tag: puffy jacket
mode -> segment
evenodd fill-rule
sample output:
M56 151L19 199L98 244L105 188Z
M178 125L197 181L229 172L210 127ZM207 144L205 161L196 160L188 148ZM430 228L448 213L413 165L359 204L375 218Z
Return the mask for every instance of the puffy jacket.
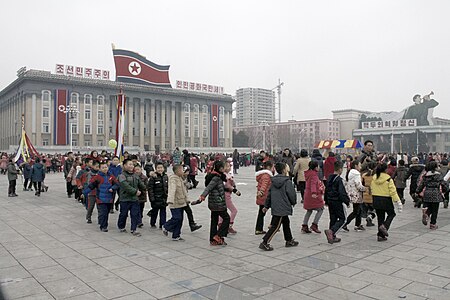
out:
M426 167L422 164L411 164L408 171L406 175L406 180L410 178L411 178L410 187L410 192L417 190L418 183L418 179L419 179L421 174L425 168Z
M113 203L113 192L110 192L110 190L117 191L119 187L118 181L113 175L109 175L101 172L99 172L91 178L91 180L87 187L83 191L83 195L84 193L86 200L89 193L90 194L92 190L96 189L96 201L98 204L107 203Z
M120 187L119 192L119 200L122 202L133 202L138 201L138 197L136 194L138 190L144 193L145 191L145 186L137 174L131 173L125 171L119 175L118 179Z
M261 171L263 168L264 161L265 162L269 160L269 156L268 158L267 156L263 159L262 160L260 156L257 160L256 158L255 167L255 172Z
M360 172L355 169L351 169L348 175L348 180L345 185L346 186L346 190L351 202L354 203L362 203L363 201L363 196L362 192L364 192L365 188L362 183L361 178Z
M63 167L64 176L67 177L69 172L70 172L71 169L74 161L73 159L66 159L64 162L64 169Z
M205 181L206 188L200 197L203 201L208 195L208 208L212 211L226 211L227 209L225 198L225 190L224 181L226 181L226 175L222 173L217 173L215 170L206 176Z
M23 164L23 173L24 179L31 179L31 177L32 165L30 163L27 163Z
M363 193L363 202L368 204L372 204L373 202L373 200L371 190L371 183L373 179L373 175L369 172L370 173L364 173L362 176L362 183L365 188L365 190Z
M148 183L148 195L150 203L152 208L163 208L167 206L168 188L168 176L164 173L162 174L156 173L155 177L150 177Z
M420 194L423 190L423 202L431 202L438 203L443 201L443 196L442 194L448 191L448 183L443 180L442 176L438 171L434 172L428 171L423 177L417 189L417 193Z
M319 169L318 176L320 180L323 180L324 176L323 171L323 167L324 159L322 155L321 154L318 149L314 149L313 154L310 160L317 161L318 165L319 165Z
M406 180L408 169L404 166L399 166L397 168L392 176L392 177L394 180L394 181L396 188L406 188Z
M147 177L150 177L150 173L154 171L154 167L152 163L151 162L147 162L144 167L144 169L146 173Z
M17 175L19 172L16 168L16 166L13 162L9 163L7 169L7 173L8 181L17 180Z
M305 196L303 206L307 210L311 209L315 209L324 207L325 203L323 199L324 189L325 189L322 182L318 176L318 171L314 170L308 170L304 172L306 181L306 186L304 196ZM312 193L318 196L315 198L312 197Z
M349 206L350 201L345 188L342 177L341 176L336 174L332 174L328 179L325 191L325 203L327 204L331 201L336 201L344 203Z
M81 174L79 181L81 183L81 187L83 190L87 188L87 187L90 183L93 176L97 175L98 171L97 171L93 169L87 168L84 170L86 171ZM96 192L96 189L92 189L90 193L90 195L91 195L95 196Z
M311 159L308 157L300 157L296 162L294 169L293 175L296 176L297 174L297 182L302 182L306 181L305 177L304 172L305 171L309 169L309 163Z
M233 176L231 174L227 174L226 176L225 189L225 197L226 201L231 201L231 195L234 191L235 194L237 191Z
M188 202L187 193L187 189L182 178L174 174L169 177L168 182L168 194L167 203L170 209L171 208L179 208L187 206Z
M294 164L295 160L294 156L293 156L290 151L289 155L286 155L284 152L281 158L281 162L286 163L288 165L289 165L290 174L293 174L294 168Z
M396 189L394 182L390 176L386 173L381 173L379 177L376 176L378 175L374 175L371 184L371 188L372 196L388 197L392 198L393 203L394 202L398 202L400 200L398 195Z
M122 175L122 167L119 165L110 164L109 167L108 171L108 175L112 175L116 178L118 178L121 173Z
M259 205L264 205L268 195L270 187L271 187L271 179L273 175L271 171L266 169L265 170L261 170L257 172L256 173L257 189L256 200L256 204ZM260 190L264 194L261 196L259 195Z
M291 180L289 176L277 175L272 178L272 184L270 188L269 194L265 202L265 207L271 209L272 215L277 216L285 216L292 215L293 211L293 206L295 206L297 202L297 195Z
M334 173L334 164L337 160L336 157L331 157L329 156L325 161L323 165L324 180L326 180L328 179L330 175Z
M43 182L45 178L45 173L44 166L40 163L35 163L32 168L31 175L31 180L34 182Z
M138 197L138 199L140 203L144 203L147 202L147 195L148 179L146 175L142 173L139 175L138 175L144 185L145 188L144 189Z

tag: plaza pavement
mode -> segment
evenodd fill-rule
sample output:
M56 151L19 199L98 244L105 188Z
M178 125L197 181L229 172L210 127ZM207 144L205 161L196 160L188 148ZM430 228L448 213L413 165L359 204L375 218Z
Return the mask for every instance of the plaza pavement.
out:
M0 277L1 287L7 299L205 299L391 299L450 299L450 212L441 208L438 220L439 230L431 231L420 223L420 211L413 208L409 198L402 213L394 219L388 242L376 242L376 230L373 226L364 232L341 233L342 243L333 245L327 244L324 234L302 235L299 230L304 213L301 205L296 206L291 221L294 236L301 244L296 248L285 248L281 231L273 240L274 252L264 252L258 248L262 236L254 236L254 227L257 210L254 199L255 191L254 171L253 167L241 169L235 180L244 196L233 198L239 211L235 224L238 234L228 237L226 247L211 247L208 242L209 214L206 203L193 207L195 218L204 227L196 233L190 233L187 225L183 227L184 242L174 242L162 235L161 230L150 230L146 216L141 237L134 237L129 233L119 233L116 228L117 213L110 215L109 233L101 233L96 224L96 210L93 217L94 224L85 224L85 209L73 199L67 199L62 174L48 175L46 182L51 188L38 199L33 192L23 192L18 179L18 198L7 198L7 176L0 176ZM190 200L198 198L204 179L200 176L200 188L189 192ZM318 227L324 230L329 220L326 210ZM270 215L266 220L266 226L270 220Z

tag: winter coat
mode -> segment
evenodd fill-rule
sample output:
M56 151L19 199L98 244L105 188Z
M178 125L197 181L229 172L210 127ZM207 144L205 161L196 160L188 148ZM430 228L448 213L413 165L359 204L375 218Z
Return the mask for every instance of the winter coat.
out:
M45 173L44 166L40 163L35 163L32 168L31 175L31 180L34 182L43 182L45 178Z
M0 161L0 167L1 169L6 170L8 166L8 159L6 157L2 157Z
M364 173L362 176L362 183L365 188L365 190L363 193L363 202L368 204L372 204L373 203L373 199L371 191L371 183L373 179L373 176L369 173Z
M337 160L336 157L332 157L328 156L323 165L323 172L324 176L323 180L327 180L328 179L330 175L334 173L334 164Z
M76 180L77 171L77 167L72 166L72 167L69 172L67 176L67 178L70 178L71 179L70 183L71 181L72 186L76 186L77 185Z
M119 192L119 198L120 202L134 202L138 201L138 197L136 194L139 189L141 193L145 193L145 186L144 184L137 174L131 173L125 171L119 175L118 179L120 187Z
M363 203L363 197L362 192L364 192L365 188L362 183L361 178L360 172L355 169L351 169L348 175L348 180L345 185L347 193L350 199L351 203Z
M399 166L397 168L392 176L392 177L394 180L394 181L396 188L406 188L406 180L408 169L404 166Z
M378 209L386 210L393 209L393 205L392 202L396 202L401 201L397 193L396 188L394 182L390 176L386 173L381 173L380 176L374 175L371 184L371 190L373 198L373 208Z
M313 161L317 161L319 166L319 170L318 175L319 179L322 180L324 179L323 169L324 159L320 153L319 151L315 151L312 156L311 159Z
M115 177L116 178L118 178L121 173L122 175L122 167L119 165L116 166L110 163L108 171L108 175L111 175Z
M7 173L8 181L17 180L17 176L19 172L16 168L16 166L13 162L9 163L7 169Z
M441 173L442 178L444 178L448 172L449 171L449 167L447 166L441 166L439 170L440 175Z
M443 193L448 192L448 182L444 181L440 173L436 171L434 172L428 171L423 177L416 191L419 195L423 190L423 202L427 202L438 203L443 201Z
M268 161L269 160L269 156L268 158L267 156L263 159L262 160L260 156L256 161L255 166L255 172L257 172L263 169L263 166L264 162Z
M345 188L342 177L339 175L333 173L329 178L328 177L327 184L325 190L325 195L324 199L326 204L330 203L331 201L335 201L339 202L344 203L349 206L350 201Z
M306 181L305 177L304 172L305 171L309 169L309 162L312 160L308 157L300 157L296 162L293 173L295 177L296 175L297 177L297 183Z
M419 180L421 174L425 168L425 166L421 164L411 164L408 171L407 172L406 176L406 180L410 178L411 178L410 187L410 192L415 191L417 190L418 182L418 178Z
M140 174L139 177L143 183L145 187L144 191L141 191L141 193L138 197L138 201L141 203L143 203L147 202L147 193L148 179L146 175L142 173L141 172L141 176Z
M119 184L117 180L114 176L110 175L100 172L92 177L89 184L86 189L83 190L83 193L86 199L92 190L96 189L96 200L97 204L108 204L113 203L113 199L114 191L117 191L119 187ZM109 191L113 189L113 192Z
M198 173L198 161L196 157L195 156L191 156L190 161L190 175L192 176L196 176Z
M358 158L358 160L361 164L361 170L366 170L368 163L366 160L368 158L373 161L375 160L375 153L373 152L366 152L364 149L363 151L362 149L361 154Z
M205 181L206 188L200 197L204 200L208 195L208 208L212 211L226 211L227 209L225 198L225 190L224 181L226 181L226 175L222 173L218 173L214 171L206 176Z
M23 164L23 173L24 179L31 179L31 177L32 165L30 163L27 163Z
M387 169L386 172L386 173L392 177L393 177L395 172L397 168L398 167L389 164Z
M148 197L152 208L163 208L167 206L168 188L168 177L165 173L161 174L156 173L155 177L150 177L148 181Z
M167 202L168 206L172 209L185 207L188 204L187 189L182 178L174 174L169 177L168 182L168 195Z
M291 180L289 176L277 175L272 178L272 184L270 188L269 194L265 202L264 206L271 209L272 216L287 216L293 214L293 206L295 206L297 202L297 195Z
M64 163L64 169L63 167L64 176L67 177L72 167L74 160L72 159L66 159Z
M264 205L268 195L270 187L271 187L271 179L273 175L271 171L266 169L265 170L261 170L255 173L256 177L257 185L256 204L259 205ZM260 196L259 195L260 190L263 194L264 195Z
M287 156L284 152L281 159L281 162L286 163L288 165L289 165L290 174L292 175L294 170L294 164L295 160L293 155L290 152Z
M306 186L304 196L304 201L303 205L305 210L315 209L324 207L325 203L323 199L323 195L325 191L325 187L324 187L322 182L318 176L318 171L314 170L308 170L304 172L306 181ZM315 198L311 197L314 193L317 197Z
M154 172L154 167L152 163L151 162L147 162L144 167L144 169L146 173L147 177L150 177L150 173L153 172Z
M173 160L173 164L176 165L180 164L181 160L181 151L177 150L174 150L173 153L173 157L172 155Z

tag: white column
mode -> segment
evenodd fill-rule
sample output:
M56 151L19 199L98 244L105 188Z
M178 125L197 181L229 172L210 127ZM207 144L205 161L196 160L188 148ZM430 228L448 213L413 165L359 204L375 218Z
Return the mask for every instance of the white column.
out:
M229 124L228 128L229 136L229 147L233 147L233 126L232 111L230 111L229 114Z
M170 149L168 150L172 150L175 149L175 122L176 106L174 102L172 100L171 105L171 109L170 124Z
M133 106L134 102L132 98L130 96L128 103L126 104L128 107L128 137L125 146L133 146L134 137L133 134L133 128L134 124L133 119L133 110L134 110Z
M155 104L154 100L150 100L149 102L150 108L149 125L150 145L150 149L154 151L155 149L155 123L154 119L155 113Z
M144 143L145 145L144 138L144 129L145 125L144 120L144 114L145 108L144 103L144 99L140 99L139 104L139 118L140 116L139 125L139 146L143 152L144 148Z
M165 116L165 108L166 104L165 101L161 101L161 106L160 123L160 127L161 131L160 138L161 138L160 145L160 150L162 153L164 149L165 151L165 144L166 138L165 133L166 129Z

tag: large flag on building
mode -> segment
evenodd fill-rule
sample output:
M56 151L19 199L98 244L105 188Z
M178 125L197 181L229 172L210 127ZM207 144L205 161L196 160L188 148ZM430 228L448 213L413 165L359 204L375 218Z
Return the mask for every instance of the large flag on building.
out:
M121 89L120 91L117 100L117 104L116 133L116 137L117 145L115 149L115 155L119 157L120 161L124 160L123 159L124 151L124 137L125 123L126 101L125 95L123 93Z
M169 66L164 66L154 63L137 53L131 51L119 49L113 49L113 53L116 72L116 81L121 82L140 84L171 88L169 77Z
M22 126L21 139L20 139L18 148L15 156L14 161L17 165L19 165L26 161L29 157L37 156L39 155L37 151L34 147L27 135L25 131L24 124L24 116L22 116Z
M210 135L211 143L211 147L218 147L219 143L219 108L217 104L212 104L211 107Z
M69 142L69 117L66 111L68 104L68 90L59 89L55 91L54 106L54 126L55 130L54 139L54 145L67 145Z

